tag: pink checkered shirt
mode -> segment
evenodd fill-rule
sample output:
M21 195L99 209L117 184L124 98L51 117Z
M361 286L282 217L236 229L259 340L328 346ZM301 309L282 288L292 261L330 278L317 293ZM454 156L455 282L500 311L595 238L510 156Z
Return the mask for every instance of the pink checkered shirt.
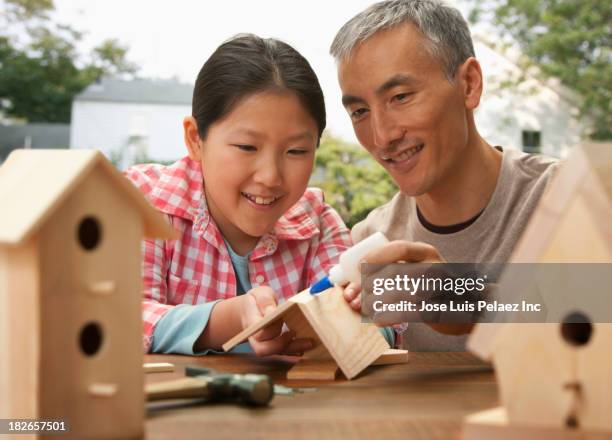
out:
M200 164L186 157L169 166L149 164L135 166L125 171L125 175L136 185L154 207L166 215L173 226L181 234L178 240L143 240L143 263L142 272L144 295L143 304L144 336L143 340L145 352L149 350L155 325L168 309L178 304L195 304L234 297L237 293L237 283L229 253L219 230L209 213L203 194L203 182ZM321 189L309 188L301 199L278 220L273 230L262 237L252 252L249 263L249 275L252 286L268 285L276 292L278 301L291 297L325 275L330 267L337 262L339 255L351 245L350 233L335 210L324 203Z

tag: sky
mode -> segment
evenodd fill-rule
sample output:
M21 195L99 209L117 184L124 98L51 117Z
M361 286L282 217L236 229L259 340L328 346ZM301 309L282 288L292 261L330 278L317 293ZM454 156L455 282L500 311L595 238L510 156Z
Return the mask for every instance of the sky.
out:
M224 40L238 33L250 32L260 36L278 38L292 45L309 61L317 74L325 95L328 118L327 126L330 133L351 142L356 142L349 118L340 102L340 90L337 83L335 62L327 52L337 30L353 16L371 4L373 0L322 0L300 1L260 0L255 1L233 0L198 1L194 0L55 0L54 20L87 32L82 49L86 51L108 38L115 38L129 47L128 58L139 67L139 76L154 78L177 78L183 82L193 83L203 63Z

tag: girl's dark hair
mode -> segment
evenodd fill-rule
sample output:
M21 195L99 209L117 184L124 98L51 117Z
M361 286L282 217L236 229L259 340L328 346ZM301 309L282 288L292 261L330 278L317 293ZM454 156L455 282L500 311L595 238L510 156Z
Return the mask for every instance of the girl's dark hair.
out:
M200 137L204 140L211 124L228 114L241 99L254 93L272 90L287 90L296 94L317 125L319 139L326 125L326 114L323 94L316 75L306 59L288 44L275 39L263 39L253 34L242 34L236 36L219 46L202 67L198 75L193 92L192 115L196 120Z

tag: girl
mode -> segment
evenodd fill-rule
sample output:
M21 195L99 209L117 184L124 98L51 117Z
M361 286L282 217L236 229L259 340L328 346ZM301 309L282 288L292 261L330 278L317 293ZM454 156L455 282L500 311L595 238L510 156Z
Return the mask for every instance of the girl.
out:
M275 307L278 300L292 296L321 278L350 244L349 232L336 212L324 203L321 190L306 188L313 168L315 151L326 123L323 94L315 74L306 60L288 44L272 39L262 39L253 35L241 35L222 44L205 63L198 75L193 94L192 115L183 120L184 137L189 155L170 166L140 165L127 170L126 174L158 210L165 214L180 236L177 240L145 240L143 245L144 323L144 345L146 351L200 354L219 349L223 343ZM311 347L311 341L295 339L292 332L281 333L280 324L265 328L248 340L255 354L300 353Z

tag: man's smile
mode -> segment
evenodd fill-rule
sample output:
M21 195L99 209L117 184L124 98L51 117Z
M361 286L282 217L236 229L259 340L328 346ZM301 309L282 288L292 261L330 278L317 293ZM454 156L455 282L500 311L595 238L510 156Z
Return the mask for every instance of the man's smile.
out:
M393 153L393 154L386 153L382 152L379 156L384 162L393 163L397 163L405 161L411 158L418 153L424 148L424 144L419 144L419 145Z

